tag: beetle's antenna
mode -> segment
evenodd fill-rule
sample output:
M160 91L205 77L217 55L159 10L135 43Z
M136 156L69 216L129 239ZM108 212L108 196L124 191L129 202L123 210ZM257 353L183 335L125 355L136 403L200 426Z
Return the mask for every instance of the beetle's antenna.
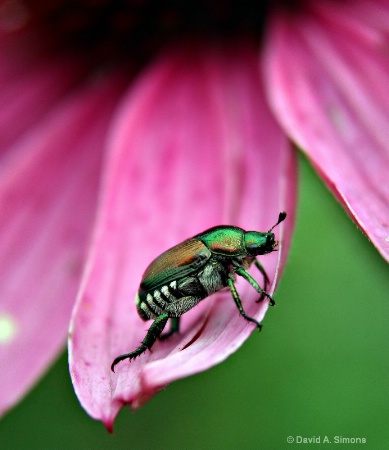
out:
M277 223L270 228L268 232L269 233L279 224L283 221L284 221L287 215L286 212L280 212L279 215Z

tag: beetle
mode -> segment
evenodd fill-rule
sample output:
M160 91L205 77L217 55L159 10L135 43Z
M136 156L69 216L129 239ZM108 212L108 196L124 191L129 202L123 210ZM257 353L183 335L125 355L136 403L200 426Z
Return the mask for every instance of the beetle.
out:
M146 321L150 319L155 319L140 346L130 353L123 354L115 358L111 366L113 373L116 364L125 359L132 360L151 348L157 339L164 339L179 331L179 318L202 300L225 287L229 288L241 316L261 329L261 324L255 319L246 314L235 286L237 274L250 283L260 295L258 302L267 297L271 305L275 304L273 298L266 291L269 281L266 271L256 257L276 250L278 244L272 231L276 226L286 218L286 213L281 211L277 223L266 232L248 231L238 227L224 225L211 228L179 244L164 252L149 265L143 275L136 298L136 305L139 316ZM262 274L264 281L264 288L246 271L253 263ZM171 325L169 332L162 334L170 317Z

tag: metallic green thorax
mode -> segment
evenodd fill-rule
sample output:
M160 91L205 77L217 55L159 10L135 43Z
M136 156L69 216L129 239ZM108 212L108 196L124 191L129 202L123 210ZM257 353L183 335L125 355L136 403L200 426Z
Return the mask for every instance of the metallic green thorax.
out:
M148 267L144 273L136 299L137 310L143 320L155 319L141 345L132 352L118 356L111 365L112 371L117 363L126 358L133 359L152 347L157 338L162 339L179 330L179 318L205 298L225 287L229 288L240 314L247 320L255 323L257 327L262 328L257 320L246 315L241 304L240 298L235 286L236 274L246 279L260 295L260 301L267 297L272 305L274 301L266 291L269 280L265 271L256 256L266 254L275 250L278 244L272 231L275 226L285 219L287 213L280 213L278 221L268 232L247 231L234 226L220 226L214 227L187 240L166 251L154 260ZM263 276L264 282L264 288L260 287L254 278L246 271L253 262ZM169 318L172 320L170 332L160 336Z
M231 226L219 226L210 229L194 237L205 243L205 244L212 253L217 254L237 257L250 255L255 256L265 254L271 252L277 244L273 232L268 232L246 231L240 228Z
M245 231L241 228L229 226L219 226L210 229L194 237L203 242L211 252L215 254L240 256L246 253L244 239Z

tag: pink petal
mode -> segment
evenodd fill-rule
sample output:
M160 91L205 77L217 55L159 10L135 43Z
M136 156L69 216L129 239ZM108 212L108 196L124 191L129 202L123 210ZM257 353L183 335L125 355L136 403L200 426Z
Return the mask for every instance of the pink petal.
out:
M25 71L20 72L9 80L0 83L0 103L2 107L0 111L0 126L1 132L0 153L2 153L34 125L38 123L47 114L51 112L51 108L73 87L85 70L82 65L69 58L48 58L43 60L39 59Z
M43 51L36 34L31 29L11 30L7 33L2 32L4 27L5 15L8 28L11 16L14 18L14 26L23 24L23 13L19 14L19 20L15 19L16 13L10 14L8 10L12 7L13 3L23 9L23 4L16 2L5 2L9 14L4 14L4 5L0 5L0 105L0 128L1 132L0 147L0 156L26 131L39 122L64 95L69 94L69 90L85 75L88 64L85 57L81 61L79 56L72 54L63 55L57 54L53 55Z
M44 52L42 47L37 40L37 33L29 27L23 27L16 30L5 29L3 21L2 8L0 3L0 58L1 62L0 67L0 84L9 82L15 76L20 76L20 73L27 72L31 64L35 64L37 60L43 57Z
M12 150L13 157L8 159L0 180L0 274L0 365L1 371L0 414L14 404L31 386L47 367L64 343L77 287L90 228L94 215L102 152L106 130L119 90L117 79L102 83L93 83L85 90L77 93L51 111L51 116L24 136Z
M275 16L267 36L267 46L264 64L270 100L279 119L289 134L308 155L331 189L384 257L389 261L389 129L388 125L389 109L389 60L388 56L389 2L375 1L357 1L353 2L314 2L311 12L298 16L281 15Z
M125 99L111 138L111 153L106 169L105 188L87 268L73 318L69 343L70 365L74 386L81 403L92 417L103 420L109 430L122 404L129 403L134 408L138 407L169 382L206 369L225 359L240 346L253 330L254 326L240 317L229 294L221 293L206 300L182 317L180 335L154 345L151 352L145 353L133 362L124 361L117 366L115 375L109 369L114 357L137 347L151 324L142 322L135 310L134 299L143 272L152 259L171 246L207 228L221 223L239 225L247 229L267 230L276 221L280 210L287 210L289 215L284 226L276 228L276 235L285 235L283 251L267 256L264 263L275 287L277 267L284 261L292 230L295 204L295 167L293 153L265 107L254 49L241 45L226 50L219 48L197 50L189 47L166 55L144 75ZM240 282L239 286L247 313L261 320L267 310L267 302L255 303L257 295L249 285Z

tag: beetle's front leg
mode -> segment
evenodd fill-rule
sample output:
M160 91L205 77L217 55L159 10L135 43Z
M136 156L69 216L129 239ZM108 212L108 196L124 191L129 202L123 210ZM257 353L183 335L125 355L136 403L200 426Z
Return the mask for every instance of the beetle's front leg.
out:
M247 272L243 269L243 268L239 267L234 271L239 275L241 276L245 279L253 286L256 291L265 297L269 298L270 303L271 307L275 305L275 302L271 295L261 288L255 279Z
M238 293L235 286L234 281L230 278L228 278L227 283L235 302L240 314L247 320L252 322L256 324L260 331L262 329L262 325L255 319L248 316L247 315L244 310Z
M146 335L141 344L138 348L131 352L126 354L123 354L115 358L111 366L111 370L114 372L115 365L121 361L128 358L130 360L134 359L138 356L145 352L146 350L150 349L157 339L161 334L169 318L167 313L164 313L156 318L150 327Z
M264 268L260 262L257 258L255 258L254 263L257 268L261 273L263 275L264 281L264 286L263 291L267 292L267 287L270 282L270 281L266 272ZM265 292L262 292L260 298L255 302L260 302L267 296L263 293Z

